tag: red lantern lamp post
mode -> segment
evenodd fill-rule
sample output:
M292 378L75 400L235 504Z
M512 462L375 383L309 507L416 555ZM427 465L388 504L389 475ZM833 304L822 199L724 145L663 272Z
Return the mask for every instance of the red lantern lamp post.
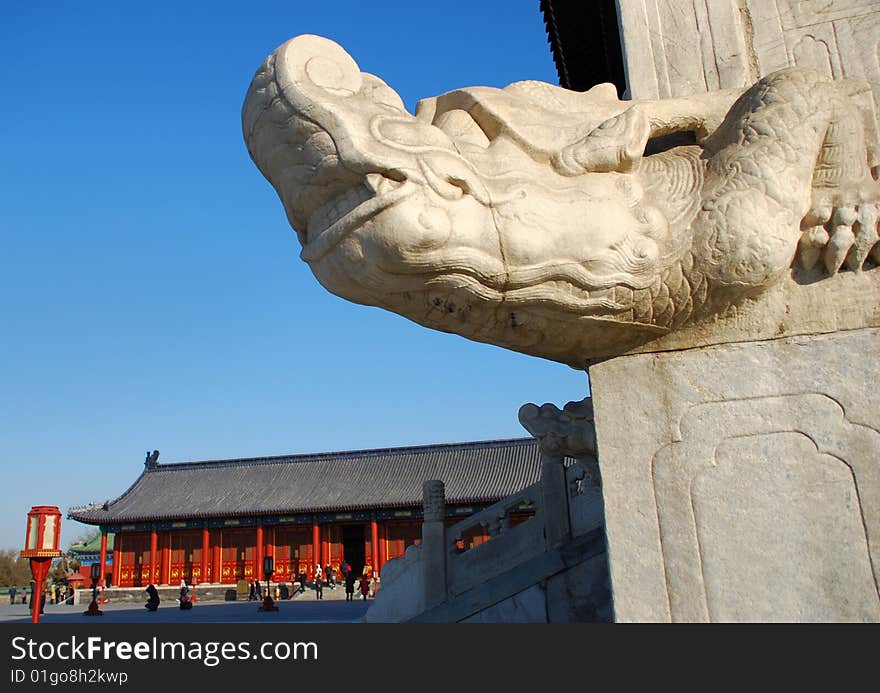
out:
M103 615L103 612L99 608L97 600L97 585L101 575L102 563L92 563L90 571L90 575L92 586L92 600L88 608L83 614L89 616Z
M33 506L28 515L25 549L19 553L21 557L29 559L32 575L35 583L34 592L31 599L32 623L38 623L42 604L42 597L44 585L53 558L59 557L63 554L59 549L60 539L61 512L57 506Z
M279 611L279 608L275 605L270 592L270 585L271 577L274 572L274 560L272 556L266 556L263 560L263 569L266 581L266 590L263 603L258 609L258 611Z

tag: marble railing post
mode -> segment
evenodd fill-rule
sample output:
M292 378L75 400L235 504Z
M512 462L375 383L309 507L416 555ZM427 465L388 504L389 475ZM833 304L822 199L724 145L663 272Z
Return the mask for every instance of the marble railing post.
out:
M423 509L422 540L421 544L425 609L446 601L446 556L445 527L446 503L444 482L437 480L428 480L423 483Z
M493 538L499 536L505 528L505 523L506 515L498 515L490 519L488 526L489 537Z
M544 518L546 544L548 549L556 547L569 541L571 537L571 527L569 513L568 497L563 456L550 455L542 449L541 456L542 460L541 483L541 514Z
M570 402L561 410L551 404L545 404L540 407L533 404L523 405L519 411L519 422L539 442L542 459L542 492L540 514L544 519L546 543L548 550L571 540L571 525L564 459L568 457L576 459L596 458L596 443L592 404L589 398L577 402Z

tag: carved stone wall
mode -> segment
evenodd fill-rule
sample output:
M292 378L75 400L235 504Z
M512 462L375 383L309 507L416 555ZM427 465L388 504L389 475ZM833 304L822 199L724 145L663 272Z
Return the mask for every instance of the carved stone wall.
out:
M747 41L736 0L618 0L622 42L629 94L632 99L655 99L744 86L755 81L758 75L748 59Z
M880 329L867 329L617 358L590 368L603 482L615 616L620 621L880 621L880 432L875 424L880 398L877 390L875 361L880 349Z
M874 0L683 0L618 0L624 53L630 96L635 99L662 98L749 85L764 75L788 66L810 67L833 79L858 79L870 82L874 93L875 112L880 114L880 5ZM695 44L698 50L698 59L694 59Z
M445 517L446 507L445 490L445 486L443 482L439 480L427 480L423 482L423 514L426 521L443 521Z

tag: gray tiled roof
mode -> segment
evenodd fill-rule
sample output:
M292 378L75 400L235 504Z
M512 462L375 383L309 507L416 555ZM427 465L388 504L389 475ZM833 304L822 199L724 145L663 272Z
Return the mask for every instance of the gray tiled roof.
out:
M423 480L443 479L449 503L471 503L493 501L521 490L539 479L541 462L536 440L528 438L438 445L227 460L163 464L146 469L127 491L111 503L70 509L69 518L92 524L166 519L309 512L421 505Z

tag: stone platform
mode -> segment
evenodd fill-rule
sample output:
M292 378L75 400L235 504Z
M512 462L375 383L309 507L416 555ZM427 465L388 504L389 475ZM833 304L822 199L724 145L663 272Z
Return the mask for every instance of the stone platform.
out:
M236 595L236 599L229 599L226 593L234 593L236 589L235 585L205 584L191 588L190 593L195 595L196 602L241 601L248 601L248 595ZM133 604L147 601L144 588L134 587L130 588L107 588L104 593L105 600L110 603ZM299 582L272 583L273 592L276 584L287 588L288 599L316 599L313 583L306 583L306 591L299 592ZM159 586L157 589L162 602L173 602L179 597L179 588L172 586ZM345 600L344 585L338 584L334 590L325 586L322 594L323 600ZM83 588L77 591L77 603L87 605L92 599L92 590ZM354 599L363 601L361 594L356 587ZM284 597L279 601L287 601Z
M616 621L626 622L667 621L880 621L880 445L877 358L880 353L880 329L869 328L620 357L590 367Z
M195 596L196 601L248 601L248 595L237 595L235 599L227 599L227 593L236 593L236 586L225 584L202 584L195 587L190 586L190 594ZM129 603L146 602L145 588L141 587L124 588L120 587L112 587L104 590L104 599L111 603ZM156 586L161 602L172 602L179 597L179 586ZM87 604L91 601L92 593L91 588L84 588L77 591L79 603ZM286 586L289 593L293 599L294 593L298 588L298 583L286 583L272 583L273 591L276 584Z

